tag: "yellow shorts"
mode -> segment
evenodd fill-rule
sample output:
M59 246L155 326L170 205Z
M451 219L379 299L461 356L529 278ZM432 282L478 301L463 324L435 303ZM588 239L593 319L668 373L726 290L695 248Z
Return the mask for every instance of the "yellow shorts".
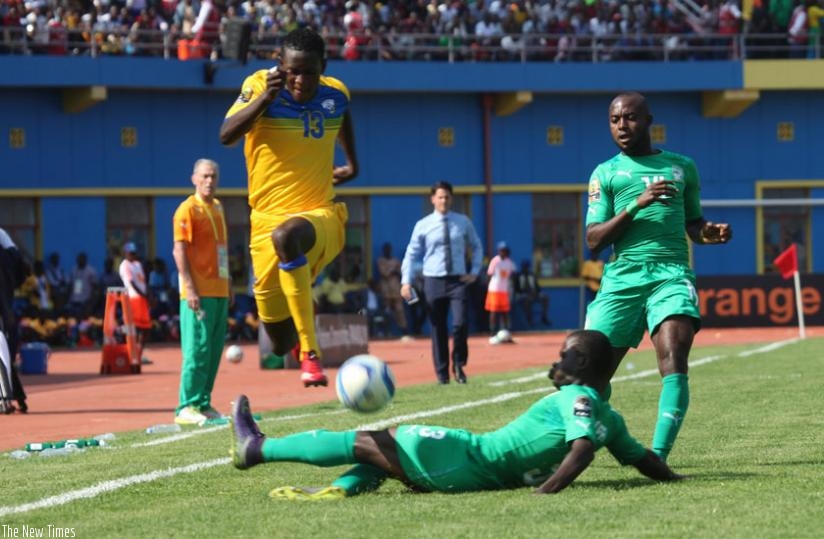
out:
M279 259L271 239L272 230L293 217L300 217L310 222L315 229L316 242L306 255L313 282L322 269L338 256L343 248L345 240L345 224L349 218L345 203L333 203L332 205L300 213L284 215L268 215L252 210L251 217L250 254L256 280L254 290L260 320L264 322L279 322L292 317L279 282Z

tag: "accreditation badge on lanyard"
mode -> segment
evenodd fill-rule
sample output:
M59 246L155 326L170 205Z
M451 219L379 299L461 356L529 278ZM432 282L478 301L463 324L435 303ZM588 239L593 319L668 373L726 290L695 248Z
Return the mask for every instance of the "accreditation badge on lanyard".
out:
M210 207L205 205L204 210L212 226L215 239L217 252L216 252L218 267L218 274L220 279L229 279L229 268L228 251L226 243L227 237L227 233L225 221L221 208L214 205ZM212 215L212 208L214 207L220 217L221 228L223 235L223 240L221 243L221 237L214 219Z
M228 251L226 245L217 244L217 249L218 270L220 279L229 279L229 272Z

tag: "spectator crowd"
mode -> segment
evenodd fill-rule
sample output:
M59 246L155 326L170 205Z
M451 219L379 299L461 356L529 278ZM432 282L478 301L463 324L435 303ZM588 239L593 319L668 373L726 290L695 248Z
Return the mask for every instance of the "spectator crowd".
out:
M71 347L88 347L103 344L103 324L108 288L124 286L118 269L120 261L110 257L105 258L102 271L98 272L89 262L86 253L77 254L74 266L69 270L64 268L57 253L52 253L46 262L38 260L29 265L27 279L15 292L14 310L17 317L20 342L44 342L52 346ZM151 326L147 336L148 342L177 342L179 338L179 300L177 272L168 270L166 262L161 257L153 260L140 260L147 279L149 308ZM230 307L226 340L256 340L258 323L254 301L248 295L238 294Z
M381 1L337 0L4 0L0 6L0 52L34 54L111 54L177 57L181 59L222 56L229 21L245 21L252 28L252 55L270 59L283 36L299 26L310 26L327 38L329 57L350 60L368 59L533 60L572 61L576 60L659 59L663 53L669 59L738 58L746 52L747 57L820 57L819 45L823 0L585 0L385 0Z

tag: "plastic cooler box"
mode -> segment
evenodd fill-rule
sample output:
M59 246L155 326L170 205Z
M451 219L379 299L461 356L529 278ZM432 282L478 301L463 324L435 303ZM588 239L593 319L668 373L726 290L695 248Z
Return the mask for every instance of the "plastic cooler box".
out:
M140 373L140 364L134 365L130 360L129 348L127 344L108 344L103 346L102 351L103 358L100 370L101 374L133 374Z
M51 351L46 343L27 343L21 347L19 353L21 358L20 371L24 374L47 374L48 357Z

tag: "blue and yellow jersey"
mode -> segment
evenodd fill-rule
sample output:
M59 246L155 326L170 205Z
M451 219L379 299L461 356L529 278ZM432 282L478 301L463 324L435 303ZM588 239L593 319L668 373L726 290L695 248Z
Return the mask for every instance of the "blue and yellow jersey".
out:
M254 124L250 131L245 135L244 152L247 163L249 202L252 209L267 214L288 214L312 210L330 204L334 196L332 181L335 143L350 101L349 91L343 83L335 78L322 76L315 97L306 104L296 103L285 87ZM265 91L267 70L259 70L245 79L240 96L226 114L227 118L241 110Z

